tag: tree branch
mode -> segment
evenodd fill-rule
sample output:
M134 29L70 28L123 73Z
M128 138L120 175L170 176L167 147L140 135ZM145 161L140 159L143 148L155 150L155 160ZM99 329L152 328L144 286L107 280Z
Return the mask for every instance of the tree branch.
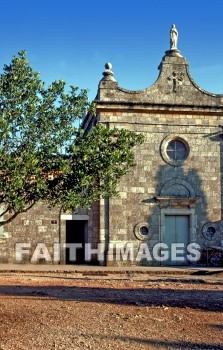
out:
M6 225L4 224L8 224L14 219L21 213L27 212L27 211L33 207L36 202L35 201L25 209L24 210L20 212L16 212L13 214L12 215L9 219L2 221L0 221L0 227Z

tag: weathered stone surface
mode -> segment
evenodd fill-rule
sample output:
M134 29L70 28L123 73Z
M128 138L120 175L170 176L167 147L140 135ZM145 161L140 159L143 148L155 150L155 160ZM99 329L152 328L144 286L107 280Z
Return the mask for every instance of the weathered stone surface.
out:
M223 124L223 95L217 95L205 91L196 84L189 73L189 66L185 58L171 51L167 51L159 67L159 76L156 82L149 88L138 91L129 91L119 86L117 82L105 81L100 82L96 100L98 117L99 122L120 128L124 127L144 134L146 142L135 151L137 165L127 176L120 181L120 192L125 185L125 197L110 199L107 214L101 205L101 218L107 217L108 224L107 236L104 234L104 240L108 242L122 241L126 243L133 242L137 248L141 242L134 236L134 227L140 222L145 221L149 224L151 236L147 243L151 249L157 243L162 241L165 230L162 221L165 216L165 210L171 215L190 215L189 242L195 241L204 247L215 244L220 245L221 234L213 236L211 241L204 238L203 229L204 224L208 222L210 227L216 221L221 222L222 216L222 128L218 126ZM175 140L184 140L188 148L187 160L177 162L169 160L166 151L170 139ZM157 264L157 262L142 261L142 265ZM108 264L126 264L126 262L109 261ZM164 196L162 203L154 199L161 195ZM104 225L101 220L100 228Z
M167 51L159 67L159 75L157 81L150 87L146 89L137 91L130 91L119 86L117 82L107 81L102 80L99 85L99 89L97 97L97 106L102 109L106 106L108 111L108 102L110 104L109 109L114 109L121 104L123 109L136 109L140 108L144 110L149 109L159 108L159 110L168 110L171 108L178 111L183 110L197 110L210 112L215 108L222 111L223 109L223 95L219 95L207 92L197 85L194 81L189 72L189 65L184 57L171 56L171 51ZM117 121L117 116L113 117L113 121ZM198 117L197 122L201 123Z

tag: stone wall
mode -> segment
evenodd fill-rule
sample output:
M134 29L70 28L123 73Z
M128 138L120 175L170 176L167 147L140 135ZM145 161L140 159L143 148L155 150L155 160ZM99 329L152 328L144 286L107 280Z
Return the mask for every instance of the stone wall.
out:
M149 230L148 244L151 248L160 241L160 207L155 198L161 195L165 184L177 178L174 190L176 192L176 186L187 184L188 188L192 188L196 198L195 212L196 222L196 232L193 232L193 240L204 246L207 242L202 235L202 228L205 223L221 220L221 154L220 150L222 141L220 125L222 117L218 115L190 114L185 113L147 112L121 111L121 107L118 111L100 112L100 122L106 122L111 127L115 126L120 128L124 128L145 134L145 143L136 149L136 166L121 181L119 186L120 196L109 201L109 232L105 232L108 242L133 242L137 250L141 241L136 237L135 230L136 225L141 222L148 222ZM180 137L186 141L189 147L189 155L183 166L174 166L167 163L163 154L162 146L166 138ZM211 242L220 245L220 236L218 236L216 242ZM177 192L169 195L177 195ZM188 208L188 202L184 207ZM132 263L127 260L127 264ZM153 261L152 265L157 264Z
M27 212L19 214L13 221L8 224L4 225L4 234L0 238L0 263L16 263L15 250L16 243L30 243L30 254L23 254L23 263L30 262L34 251L38 243L45 243L48 250L53 260L53 244L59 242L59 208L50 208L42 203L38 203ZM7 219L6 214L4 219ZM43 260L44 264L47 261Z
M195 83L189 72L189 64L177 48L171 49L164 54L159 68L159 76L153 85L140 91L131 91L119 86L114 77L111 63L106 64L103 76L100 82L96 99L98 121L110 127L126 128L144 135L146 142L135 150L136 166L119 183L120 196L109 200L107 211L101 211L101 219L108 223L100 225L101 236L106 243L132 243L136 252L143 240L150 249L157 243L164 241L168 231L165 227L168 215L173 217L182 216L189 221L189 242L195 242L205 248L211 245L220 245L223 238L222 203L222 185L223 161L222 157L223 95L218 95L205 91ZM169 157L170 147L177 143L184 149L184 158L173 158ZM110 261L110 250L107 257L108 264L137 264L136 261ZM142 263L150 264L147 260ZM150 263L155 266L156 261Z
M99 203L95 203L90 210L80 209L78 213L72 214L61 212L60 207L50 208L45 204L40 202L35 204L32 208L25 213L20 214L8 224L4 225L1 229L0 234L0 263L22 263L65 264L66 262L66 249L64 246L66 243L66 220L81 220L82 216L85 221L87 216L89 218L87 226L88 231L86 237L86 243L92 243L92 247L95 247L99 240ZM20 243L28 245L22 247L23 250L27 249L27 253L22 253L22 261L16 259L16 245L20 244ZM39 245L38 253L48 254L49 259L43 258L35 261L35 255L33 255L37 247ZM47 252L41 249L41 244L44 245L43 249L47 248ZM4 219L7 219L6 214Z

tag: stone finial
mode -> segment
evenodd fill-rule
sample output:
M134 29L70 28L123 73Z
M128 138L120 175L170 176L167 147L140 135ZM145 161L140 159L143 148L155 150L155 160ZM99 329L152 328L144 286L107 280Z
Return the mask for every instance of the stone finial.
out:
M177 48L178 36L178 32L175 26L175 24L173 24L170 31L170 50L176 50Z
M114 76L114 73L111 71L112 65L111 63L106 63L105 66L105 71L102 73L104 77L102 79L103 81L107 80L105 81L111 81L116 82L116 81L113 76Z

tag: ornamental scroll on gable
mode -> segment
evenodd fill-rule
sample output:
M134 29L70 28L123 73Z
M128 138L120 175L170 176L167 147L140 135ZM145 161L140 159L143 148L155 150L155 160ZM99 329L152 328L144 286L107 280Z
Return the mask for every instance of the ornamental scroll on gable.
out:
M132 103L130 104L132 105L142 104L145 108L149 108L149 105L165 105L184 106L193 106L193 108L204 106L207 108L221 108L223 111L223 95L210 93L204 90L195 83L189 72L189 65L185 58L181 54L177 47L178 43L178 32L174 24L170 32L170 49L166 51L158 68L159 70L159 75L155 83L151 86L142 90L133 91L120 87L113 76L114 74L111 70L111 64L106 64L106 70L103 74L104 76L99 83L98 92L96 99L96 103L122 104Z

